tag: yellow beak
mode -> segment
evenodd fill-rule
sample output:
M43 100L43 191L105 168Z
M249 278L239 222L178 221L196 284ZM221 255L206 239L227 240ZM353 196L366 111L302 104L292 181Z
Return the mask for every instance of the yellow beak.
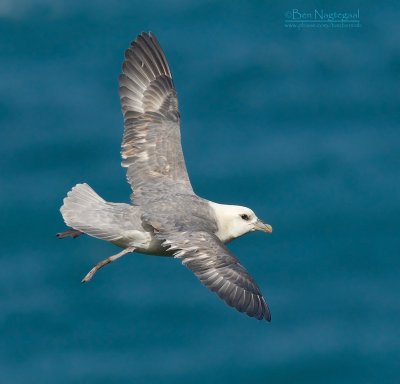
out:
M254 224L254 228L257 230L262 231L268 233L272 233L272 226L268 224L263 223L262 221L258 219L256 223Z

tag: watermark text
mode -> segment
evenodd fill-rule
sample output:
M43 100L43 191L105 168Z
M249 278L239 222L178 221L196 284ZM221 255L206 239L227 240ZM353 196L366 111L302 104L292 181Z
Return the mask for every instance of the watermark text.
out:
M315 9L307 11L296 9L298 8L294 8L285 12L284 25L287 28L298 28L296 29L305 28L361 28L360 15L360 11L359 9L351 11L328 11L324 9Z

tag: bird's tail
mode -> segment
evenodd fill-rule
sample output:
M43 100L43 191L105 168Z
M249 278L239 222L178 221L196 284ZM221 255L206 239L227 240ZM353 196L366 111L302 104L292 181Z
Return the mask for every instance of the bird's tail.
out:
M60 210L66 225L94 237L104 240L115 242L121 237L121 233L123 229L120 224L121 214L130 208L127 204L118 204L108 203L97 194L87 183L75 185L63 200L63 204Z

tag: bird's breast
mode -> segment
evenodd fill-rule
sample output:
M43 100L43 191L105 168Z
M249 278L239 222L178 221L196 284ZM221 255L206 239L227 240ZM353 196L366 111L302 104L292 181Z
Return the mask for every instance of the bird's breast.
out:
M152 232L135 230L131 230L122 232L120 239L112 242L121 248L134 247L136 252L142 253L150 255L165 256L172 256L171 252L169 252L161 245L161 241L155 238Z

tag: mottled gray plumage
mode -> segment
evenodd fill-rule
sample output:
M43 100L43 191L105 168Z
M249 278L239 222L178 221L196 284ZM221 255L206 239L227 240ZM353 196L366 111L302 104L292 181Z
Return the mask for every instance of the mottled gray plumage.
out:
M176 257L194 273L206 287L213 291L230 306L255 318L270 320L269 309L256 283L234 255L223 244L252 230L272 231L271 227L262 223L249 208L220 205L201 198L194 193L189 180L181 148L178 103L170 69L161 47L153 34L141 33L126 51L122 72L119 78L121 101L125 127L122 145L122 165L127 168L127 178L133 190L132 199L133 205L109 203L104 200L86 184L78 184L68 194L61 209L66 224L76 230L120 246L126 250L98 264L83 280L88 282L97 270L104 265L133 250L144 253Z
M163 240L163 245L174 251L175 257L181 259L183 264L195 273L195 274L206 287L215 293L229 305L240 311L258 319L263 319L270 320L270 311L257 285L245 268L241 265L239 261L215 235L209 231L205 231L193 230L189 225L189 231L178 232L176 231L163 231L156 236Z
M119 78L120 88L120 94L125 128L122 147L123 166L128 168L127 177L134 191L133 200L135 204L146 203L154 199L164 199L166 195L172 192L193 193L186 169L181 146L180 129L180 118L176 93L168 63L158 42L153 34L142 33L125 52L125 59L122 73Z

